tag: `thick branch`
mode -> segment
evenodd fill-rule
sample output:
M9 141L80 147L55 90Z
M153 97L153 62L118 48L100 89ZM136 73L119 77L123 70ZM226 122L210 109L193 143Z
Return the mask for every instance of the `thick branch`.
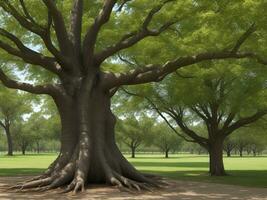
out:
M151 82L157 82L162 80L168 75L174 72L178 69L183 67L188 66L204 61L210 60L229 59L236 58L234 59L251 58L256 58L260 63L267 64L267 61L263 60L254 53L235 53L222 51L220 52L213 52L201 53L194 56L190 56L180 57L175 60L167 62L163 65L148 65L145 67L141 67L135 70L125 73L118 74L116 75L111 73L106 75L109 80L107 80L108 84L111 88L116 87L123 85L133 85L146 83Z
M224 122L223 126L221 130L223 132L228 129L229 126L232 122L236 116L236 113L234 112L233 112L229 113L229 114Z
M57 89L52 85L37 85L35 86L31 84L19 82L11 79L0 69L0 80L5 86L9 88L22 90L30 93L37 94L47 94L53 96L57 95Z
M43 33L43 29L35 23L33 23L19 13L14 6L13 7L9 1L0 1L0 5L4 10L4 11L8 13L12 16L18 21L21 26L34 33L38 35L41 35Z
M239 53L238 51L241 46L246 40L255 30L255 25L253 24L239 39L236 43L232 50L228 51L224 50L216 52L210 52L202 53L192 56L179 57L175 60L169 61L162 65L147 65L146 67L142 67L127 73L122 73L116 76L112 73L108 75L109 79L107 82L110 84L111 88L116 87L123 85L133 85L146 83L151 82L156 82L160 81L170 74L176 71L177 69L204 61L210 60L227 59L234 59L251 58L255 59L262 64L267 65L267 61L262 58L257 54L253 52L249 52Z
M82 25L83 7L83 0L75 0L73 4L73 7L71 15L71 19L70 34L70 39L74 45L75 51L79 56L81 53L81 37Z
M267 114L267 110L262 110L255 113L255 114L248 117L242 118L238 120L228 127L224 133L222 133L226 136L230 135L232 132L239 128L252 123L255 122L261 118L265 115Z
M171 117L175 120L177 124L181 129L184 133L194 140L199 144L207 149L208 139L198 135L196 132L191 129L184 123L183 117L182 113L181 115L178 114L174 111L170 109L169 109L167 113Z
M97 39L98 33L99 33L102 26L109 21L112 10L117 1L118 0L105 0L104 3L103 7L96 18L95 19L94 23L89 28L85 36L83 43L83 53L84 61L83 61L85 66L89 66L90 61L92 62L90 59L92 58L94 53L95 45Z
M50 29L52 22L51 12L49 10L48 13L48 25L46 28L42 27L36 23L35 23L33 18L30 15L25 5L23 0L20 0L22 6L25 14L26 16L21 15L17 10L10 2L6 1L0 1L0 5L4 10L4 11L8 13L15 18L18 23L24 28L36 34L41 37L48 50L53 54L59 63L64 63L63 66L65 66L67 62L66 63L66 58L64 58L54 46L51 40L50 33ZM31 19L28 20L29 16Z
M25 17L31 21L31 23L36 24L37 25L35 21L30 14L25 4L24 0L19 0L23 10Z
M54 22L54 27L59 45L61 52L66 56L71 56L72 48L71 42L70 41L68 37L67 31L63 17L61 13L57 8L54 1L52 0L43 0L44 4L47 6L48 10L51 15Z
M32 50L24 45L21 40L20 40L14 35L1 28L0 29L0 35L4 36L10 40L16 45L18 49L14 48L8 44L0 40L0 48L1 48L10 54L14 55L18 57L19 57L25 61L30 64L39 65L48 70L56 74L57 74L61 73L59 69L57 69L55 59L51 57L45 56L37 52Z
M203 120L207 123L208 123L210 118L208 117L199 110L197 106L192 106L190 109L194 112Z

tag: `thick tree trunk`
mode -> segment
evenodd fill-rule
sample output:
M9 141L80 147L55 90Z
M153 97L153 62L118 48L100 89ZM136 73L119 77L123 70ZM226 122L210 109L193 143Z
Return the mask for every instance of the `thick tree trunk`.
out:
M6 135L7 137L8 151L7 155L10 156L14 155L13 154L13 145L12 136L11 135L9 126L8 125L5 129Z
M24 185L23 188L42 187L46 187L46 189L57 188L68 184L67 190L76 192L84 189L84 185L90 183L106 183L120 187L124 186L130 188L134 188L138 189L147 187L147 184L154 185L156 183L140 173L127 161L119 150L115 142L114 132L114 128L116 120L110 109L110 98L108 93L95 86L89 93L86 88L83 90L89 94L82 93L75 98L61 98L55 99L61 118L62 127L61 142L61 150L59 156L50 166L44 175Z
M222 176L226 175L224 167L223 158L223 140L219 140L219 139L215 141L210 145L209 153L210 163L210 172L211 176Z

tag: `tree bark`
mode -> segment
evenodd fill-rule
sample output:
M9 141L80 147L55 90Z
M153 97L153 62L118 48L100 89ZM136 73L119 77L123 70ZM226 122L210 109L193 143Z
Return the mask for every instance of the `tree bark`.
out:
M6 135L7 137L8 151L7 155L9 156L13 156L13 142L12 137L10 131L10 127L8 124L5 129Z
M166 150L165 151L165 158L169 158L169 149L168 149Z
M221 139L222 140L217 139L217 140L213 142L210 146L209 150L210 166L210 172L211 176L222 176L226 175L224 167L223 158L223 140Z
M148 185L155 185L155 183L145 176L140 173L127 161L119 150L115 142L114 131L116 120L110 108L110 98L109 93L94 83L94 86L88 92L86 88L81 89L82 91L75 97L63 96L59 98L55 98L55 102L58 108L60 114L62 127L61 140L61 148L59 156L50 166L43 176L37 180L28 183L23 186L25 189L38 186L42 186L50 189L68 185L67 191L73 190L75 192L83 190L85 185L89 183L106 183L120 187L125 186L131 188L135 188L139 189ZM85 94L87 91L89 95Z
M131 147L131 158L135 158L135 148L133 147Z

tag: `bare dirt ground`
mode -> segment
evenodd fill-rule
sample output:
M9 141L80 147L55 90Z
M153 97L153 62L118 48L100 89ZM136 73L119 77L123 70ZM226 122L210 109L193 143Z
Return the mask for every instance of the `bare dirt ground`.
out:
M59 191L37 192L21 192L7 191L6 188L11 185L25 180L30 178L28 177L0 177L0 200L11 200L15 199L24 200L60 200L77 199L84 200L82 199L91 200L138 200L169 200L167 199L174 200L267 200L267 189L261 188L253 188L218 184L208 183L203 183L183 181L178 181L168 180L169 186L165 188L151 192L145 192L133 193L121 192L116 188L101 186L92 186L86 189L84 193L73 196L72 194L59 194Z

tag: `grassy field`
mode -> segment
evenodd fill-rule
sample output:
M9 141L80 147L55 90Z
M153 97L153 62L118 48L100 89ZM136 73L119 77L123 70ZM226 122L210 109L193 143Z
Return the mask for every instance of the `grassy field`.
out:
M225 167L229 175L225 177L211 177L207 175L208 167L208 156L188 155L171 155L171 157L167 159L163 158L162 155L141 155L137 155L137 158L133 159L126 156L136 168L144 172L157 174L179 180L203 181L246 186L259 187L267 187L267 157L264 156L260 157L242 157L244 158L237 157L225 158ZM39 155L34 154L25 156L19 155L15 155L14 157L0 156L0 178L3 176L32 175L40 173L55 159L56 155L54 154L41 154Z

